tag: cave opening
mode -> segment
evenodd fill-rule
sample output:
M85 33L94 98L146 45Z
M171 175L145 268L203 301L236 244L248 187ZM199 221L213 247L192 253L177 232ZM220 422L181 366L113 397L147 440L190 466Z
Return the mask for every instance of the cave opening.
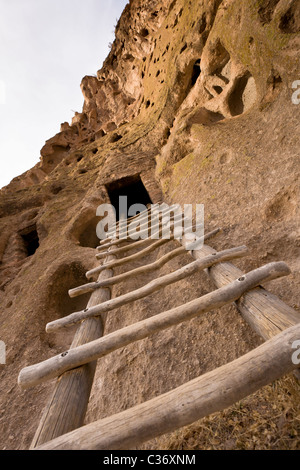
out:
M196 83L201 73L201 61L202 60L198 59L193 66L193 68L191 80L191 86L193 87Z
M22 239L23 240L27 255L29 257L35 254L35 253L39 247L39 237L37 232L36 225L24 229L20 234Z
M81 247L86 247L95 249L99 244L99 239L96 232L97 223L99 222L99 219L95 216L92 217L82 221L82 224L80 232L78 238L79 243Z
M131 205L136 204L142 204L145 206L152 203L150 196L147 191L143 183L139 174L136 175L125 177L119 180L113 182L106 185L106 187L111 203L114 207L116 211L116 219L119 220L120 216L120 196L127 196L127 208L129 209ZM126 219L129 214L125 214Z

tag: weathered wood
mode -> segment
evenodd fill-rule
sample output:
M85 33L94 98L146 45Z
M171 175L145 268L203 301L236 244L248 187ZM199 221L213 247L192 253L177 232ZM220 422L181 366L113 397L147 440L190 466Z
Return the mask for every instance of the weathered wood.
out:
M162 229L161 228L151 236L141 240L136 241L132 239L119 239L115 240L108 245L107 246L109 247L120 244L121 242L125 242L129 243L130 241L130 244L125 246L126 247L117 248L116 250L116 254L120 254L129 250L137 248L141 248L142 246L146 245L150 242L152 242L161 237L162 233ZM102 252L97 254L96 257L98 259L102 258L107 252L106 250L106 252ZM101 245L103 246L97 247L98 252L99 250L100 252L102 248L106 249L106 245Z
M96 362L92 362L62 375L58 380L56 384L50 400L45 409L31 445L31 449L83 425L95 372ZM76 333L70 349L72 349L101 337L103 334L103 323L106 317L100 317L96 318L91 318L81 324ZM92 294L88 305L88 309L111 298L110 297L110 289L104 288L96 291ZM106 270L101 273L99 279L104 280L114 275L112 270ZM107 260L113 260L114 256L111 255Z
M135 261L147 255L159 247L171 240L165 239L160 239L155 242L145 249L126 257L122 258L110 263L106 263L95 268L91 270L86 273L86 277L89 279L93 277L94 275L99 273L104 270L121 266L130 262Z
M43 445L37 449L42 450L121 450L134 448L144 442L192 423L208 415L226 408L286 374L296 368L291 359L293 341L300 338L300 323L282 332L250 352L231 362L186 383L171 391L127 410L87 425Z
M245 292L255 287L262 282L267 280L274 279L290 271L280 263L277 266L273 265L268 265L245 274L242 278L236 280L217 290L185 304L154 316L121 329L104 337L51 358L38 364L27 367L20 372L19 379L19 385L26 387L33 386L57 376L68 370L72 369L93 361L131 343L144 338L157 332L191 319L199 315L221 307L240 298Z
M139 218L139 223L143 223L146 221L150 222L152 217L155 215L164 216L170 214L176 210L176 208L167 206L166 208L159 211L154 206L149 208L149 209L129 218L120 220L116 223L116 229L118 229L122 223L123 222L131 224L130 223L135 220L133 219ZM107 235L111 235L115 233L116 232L115 230L107 231Z
M158 238L160 238L163 232L161 227L155 232L152 231L151 237L137 241L132 240L134 239L117 239L107 243L107 245L99 245L96 249L101 252L96 255L97 260L107 255L107 251L101 251L106 250L111 247L123 243L131 243L127 245L116 250L116 254L120 254L133 249L139 248ZM191 228L193 231L200 227L194 224L193 224ZM173 239L174 237L171 232L170 239ZM221 229L216 229L218 233Z
M96 248L99 251L113 245L118 245L125 242L135 242L136 238L132 238L132 235L136 234L138 235L137 239L146 236L146 238L142 238L141 242L142 241L150 240L153 239L160 238L163 232L163 228L160 223L150 228L150 236L149 233L149 228L136 232L134 230L127 232L125 237L118 238L118 233L114 232L114 237L117 237L112 243L108 238L108 242L104 244L100 244L100 246ZM172 226L174 221L171 221L169 226L170 230L170 235L174 231Z
M169 227L170 234L175 223L181 221L181 226L183 222L182 215L180 215L175 217L174 219L170 220L169 224L163 224L162 221L157 221L159 222L150 226L148 221L146 224L147 226L144 224L139 227L139 231L136 231L136 228L130 228L129 225L126 229L126 237L121 235L120 239L124 238L124 239L128 240L132 239L134 240L139 239L145 236L147 237L143 239L154 237L159 231ZM114 232L114 237L118 237L120 232L116 231L118 232Z
M67 327L87 318L99 315L99 314L110 311L147 296L171 284L179 281L193 274L199 270L204 269L221 260L238 258L244 256L247 252L247 247L239 247L210 255L205 259L195 261L169 274L157 278L140 288L91 308L84 311L75 312L61 319L51 322L46 325L46 331L49 332L55 331L63 327ZM286 269L288 269L284 263L282 263Z
M156 240L154 240L150 238L146 238L148 239L136 241L129 244L120 248L117 248L115 252L117 256L118 255L125 253L128 251L139 248L154 242ZM104 252L99 253L95 256L98 260L106 257L108 252L104 250Z
M267 340L276 335L285 329L290 327L300 322L300 316L298 312L286 304L277 297L261 287L246 293L240 300L235 303L242 316L263 339ZM243 272L231 263L220 263L208 269L209 276L216 286L218 288L226 285L239 277L243 276ZM196 259L202 259L215 251L214 249L204 244L203 249L192 252L192 256Z
M121 266L129 262L137 260L147 255L151 252L156 249L160 246L174 239L174 234L171 230L169 238L161 238L145 249L131 255L118 260L113 263L105 263L91 270L86 273L86 277L89 279L93 277L96 274L100 273L104 269L109 268L113 268ZM196 229L199 228L199 226L196 226ZM158 233L161 235L161 232ZM193 229L193 227L190 228ZM203 243L203 238L202 241Z
M101 245L96 248L97 251L101 251L101 254L103 254L102 249L106 250L111 247L114 246L125 243L130 243L130 245L128 245L128 249L137 246L139 247L138 243L139 244L146 244L150 241L152 241L160 237L162 233L162 229L161 228L155 232L151 235L151 236L141 240L137 241L133 239L127 238L121 239L123 238L119 238L112 241L109 240L106 244ZM125 248L127 247L122 247Z
M73 289L69 290L70 297L74 297L82 295L88 293L92 292L96 289L102 287L114 285L127 279L139 275L152 272L160 268L169 261L175 257L187 253L185 246L173 250L154 262L147 265L142 266L113 277L104 281L99 282L99 281L86 284ZM209 233L205 234L204 241L207 240L215 235L219 232L219 228ZM113 252L115 254L119 252L119 249Z
M152 213L153 209L149 208L149 210L143 213L141 214L143 214L139 219L139 223L145 221L143 220L148 220L148 224L151 220L151 214L155 215L156 214L162 216L162 217L173 212L174 208L172 210L172 207L166 207L168 208L156 212L154 208L154 213L153 211ZM139 214L127 219L123 219L118 222L117 222L115 230L108 231L106 234L106 239L101 241L100 245L105 243L108 239L113 238L116 236L122 223L127 224L131 222L136 218L140 216L140 214Z
M96 247L96 251L109 250L107 249L113 246L125 243L132 243L135 241L133 240L121 239L117 239L112 241L110 240L108 240L107 243Z

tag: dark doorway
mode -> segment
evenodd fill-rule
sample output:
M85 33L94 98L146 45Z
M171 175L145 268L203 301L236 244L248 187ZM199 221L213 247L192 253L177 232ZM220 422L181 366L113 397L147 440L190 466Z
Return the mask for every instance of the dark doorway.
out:
M191 86L193 87L196 83L201 73L201 61L199 58L195 63L193 67L192 75L191 80Z
M36 226L34 225L23 230L20 234L23 240L25 248L26 248L27 256L32 256L36 251L39 247L39 239L38 234L36 228Z
M119 196L127 196L127 208L134 204L142 204L145 206L152 203L151 199L141 179L139 174L134 176L126 177L108 184L106 186L111 203L115 207L117 220L119 220ZM126 219L129 214L125 214Z

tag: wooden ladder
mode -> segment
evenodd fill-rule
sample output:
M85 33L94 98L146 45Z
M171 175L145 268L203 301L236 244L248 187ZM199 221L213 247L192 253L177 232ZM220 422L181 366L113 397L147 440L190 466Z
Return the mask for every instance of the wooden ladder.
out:
M207 415L226 408L271 382L292 371L298 374L297 365L292 362L293 342L300 339L300 321L298 313L275 296L260 286L262 282L288 275L290 271L284 262L275 262L265 265L246 274L229 262L246 254L247 248L242 246L218 252L206 244L199 250L190 251L193 261L170 273L159 277L137 289L112 299L110 287L127 279L155 271L172 259L188 251L188 239L183 236L179 247L167 253L156 261L114 276L113 269L144 257L164 244L175 238L173 229L176 219L173 215L170 240L161 238L162 228L159 224L155 228L156 239L149 237L138 241L118 238L118 233L122 228L119 222L116 232L109 233L106 240L101 241L96 257L104 260L103 264L87 273L88 279L98 276L98 280L68 291L71 298L90 292L91 296L86 309L47 324L46 332L54 332L75 324L79 325L69 350L42 362L25 368L19 374L19 383L24 389L58 377L52 396L45 409L30 448L42 450L71 449L109 450L134 448L146 441L189 424ZM265 340L263 344L242 357L186 383L167 393L109 417L84 426L84 421L94 377L97 359L129 344L172 326L233 302L251 327ZM200 270L205 270L216 286L216 290L192 301L133 324L104 336L104 326L107 313L194 274ZM149 209L139 215L140 235L147 236L151 213ZM204 235L204 242L214 236L219 230ZM133 249L138 251L131 255L126 253ZM133 223L136 216L126 220ZM172 213L172 209L165 211L165 215Z

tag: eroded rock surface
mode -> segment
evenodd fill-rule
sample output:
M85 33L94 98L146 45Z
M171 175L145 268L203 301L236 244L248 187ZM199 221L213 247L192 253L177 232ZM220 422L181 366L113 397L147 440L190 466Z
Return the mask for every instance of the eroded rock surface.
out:
M45 142L38 165L12 181L0 194L0 297L1 301L0 338L7 344L7 364L0 367L0 448L21 449L29 447L53 383L22 392L17 385L17 377L22 367L45 359L68 348L73 332L66 336L50 336L45 333L46 323L83 307L87 298L69 299L67 290L85 282L85 272L97 265L94 255L97 205L109 201L108 188L117 180L139 176L153 202L205 203L205 229L224 228L211 245L218 249L247 244L252 255L235 263L245 272L270 261L285 260L292 270L290 277L269 283L266 287L299 311L299 131L300 107L292 103L292 83L300 78L299 2L288 0L203 0L196 2L181 0L132 0L126 7L116 27L116 39L102 68L93 76L84 77L81 84L84 101L82 112L76 113L71 123L62 123L60 133ZM262 341L241 318L232 305L122 349L99 361L87 416L89 422L138 404L236 358L257 346ZM296 448L300 444L294 431L297 426L296 387L287 395L289 377L276 382L277 395L272 398L264 390L252 399L246 429L254 429L260 415L266 418L246 441L241 440L243 429L233 428L219 413L209 425L223 430L224 438L203 437L196 429L190 448ZM214 289L203 273L184 281L107 315L106 333L192 299ZM171 262L157 273L113 287L113 296L120 295L180 266L190 258L186 255ZM172 444L172 436L148 444L149 449ZM148 257L147 264L171 249L171 245ZM184 429L175 443L181 449L188 434Z

